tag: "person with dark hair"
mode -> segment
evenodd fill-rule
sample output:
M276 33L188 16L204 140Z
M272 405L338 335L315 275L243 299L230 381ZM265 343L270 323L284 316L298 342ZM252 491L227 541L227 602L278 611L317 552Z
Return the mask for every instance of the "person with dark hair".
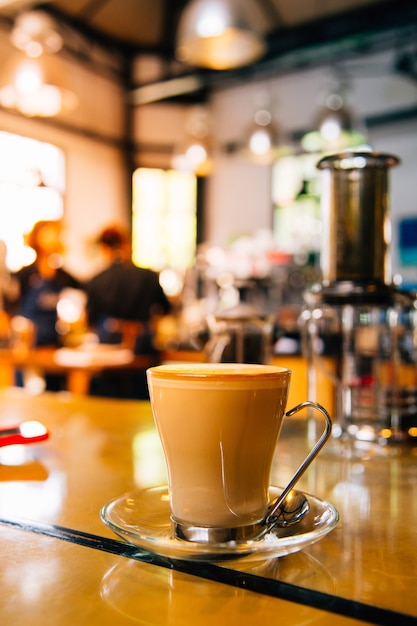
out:
M152 319L171 312L171 305L159 282L159 277L156 272L134 265L131 259L131 248L129 236L125 231L117 227L109 227L104 229L98 238L98 242L107 264L105 268L86 283L85 288L87 296L87 318L90 325L96 328L102 341L108 340L112 330L116 326L114 322L120 320L142 322L149 340ZM138 346L137 351L143 352L145 346Z
M129 234L122 228L117 226L109 226L102 231L97 240L107 266L84 285L87 298L86 311L88 324L97 334L101 343L122 343L126 345L127 328L129 332L129 347L137 354L158 354L154 344L154 321L171 312L171 304L160 285L158 273L146 268L136 266L131 260L131 243ZM132 396L137 392L132 391Z

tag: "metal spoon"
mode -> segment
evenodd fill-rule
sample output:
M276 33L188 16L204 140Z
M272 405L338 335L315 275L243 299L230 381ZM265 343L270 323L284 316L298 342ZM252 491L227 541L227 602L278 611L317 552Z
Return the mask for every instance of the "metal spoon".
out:
M265 521L252 528L253 534L247 537L247 540L252 539L260 539L277 527L282 528L293 525L301 521L309 511L310 507L307 497L302 492L291 490L285 494L283 492L274 507L274 513L269 514Z

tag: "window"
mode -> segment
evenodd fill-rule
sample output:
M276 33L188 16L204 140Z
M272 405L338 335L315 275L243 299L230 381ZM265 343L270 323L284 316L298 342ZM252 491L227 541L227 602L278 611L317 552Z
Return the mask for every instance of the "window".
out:
M195 174L187 172L147 168L139 168L133 174L133 261L138 265L160 271L170 268L183 276L187 268L192 267L195 261L196 241L196 197L197 183Z
M33 261L33 251L25 246L24 238L37 221L47 219L61 219L63 215L63 196L65 189L65 161L63 151L53 145L22 136L0 131L0 240L6 245L6 266L12 272Z

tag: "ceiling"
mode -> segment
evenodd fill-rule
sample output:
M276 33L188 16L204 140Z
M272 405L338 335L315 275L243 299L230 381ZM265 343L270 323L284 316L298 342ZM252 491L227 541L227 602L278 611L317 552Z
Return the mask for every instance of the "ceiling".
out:
M175 34L179 16L189 0L54 0L38 3L27 0L3 0L4 9L8 7L13 11L20 10L22 6L42 7L101 41L114 44L134 53L143 52L154 52L166 55L173 55ZM253 24L267 34L271 41L281 33L303 25L313 24L319 20L333 18L337 20L347 12L353 11L367 22L365 8L370 19L379 21L388 13L394 21L408 19L406 14L401 16L405 4L416 5L415 0L405 3L391 0L245 0L250 8ZM369 22L368 28L373 25Z
M398 32L408 32L413 28L413 38L417 42L417 0L238 0L250 4L252 23L264 32L268 44L264 57L253 66L232 71L205 71L206 83L265 69L292 69L317 63L325 57L327 62L339 52L346 54L351 50L368 50L373 47L383 48L389 36L401 42L405 36L398 37ZM54 16L61 25L79 33L89 41L115 51L124 59L129 59L139 54L156 54L169 63L175 63L174 47L176 30L179 18L188 0L50 0L46 2L34 2L30 0L0 0L0 20L8 20L11 24L18 13L26 9L41 8ZM198 68L182 67L183 74L201 72ZM173 75L179 75L177 66ZM164 78L170 78L169 73Z

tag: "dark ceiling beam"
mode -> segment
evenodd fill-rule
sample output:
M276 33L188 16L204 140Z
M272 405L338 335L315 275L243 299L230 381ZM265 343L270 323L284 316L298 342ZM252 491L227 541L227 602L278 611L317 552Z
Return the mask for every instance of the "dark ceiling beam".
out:
M267 51L262 60L263 63L274 59L291 50L299 49L342 41L346 41L350 37L357 37L362 36L364 44L372 42L378 34L410 27L417 28L417 0L397 0L394 2L380 3L352 10L287 29L278 29L267 36ZM359 42L358 38L355 43Z
M227 71L214 71L191 68L183 74L182 78L191 77L196 83L196 97L199 90L207 95L213 89L234 84L238 84L248 80L260 80L300 70L346 61L359 55L374 53L395 48L399 50L405 46L417 41L417 0L396 0L395 7L397 8L393 16L393 3L389 2L385 5L351 11L296 27L278 30L268 36L267 52L261 60L249 66ZM154 83L156 97L152 98L152 85L136 85L132 92L132 97L139 104L143 104L145 90L148 101L167 100L181 95L181 77L176 76L179 91L174 94L172 82L168 85L164 96L164 80ZM190 83L183 81L186 86Z
M164 56L172 59L175 53L173 45L175 41L175 36L178 26L179 20L183 11L189 0L167 0L164 7L160 41L161 41L160 52Z
M133 57L129 46L87 25L84 14L74 17L70 16L48 3L40 3L32 6L32 9L42 10L53 18L61 28L64 41L63 47L59 54L85 66L102 76L106 76L124 85L129 77L128 73L131 61ZM95 0L86 7L86 15L99 8ZM105 54L95 55L95 48L102 50ZM101 5L109 0L96 0ZM104 61L106 57L112 61L108 63Z
M58 22L81 35L90 45L97 45L109 52L113 50L119 54L125 56L131 56L135 53L135 49L133 45L126 42L110 36L93 27L89 26L84 15L81 12L79 16L73 17L56 8L53 4L45 3L40 3L33 6L32 9L38 9L43 11L48 14ZM107 2L107 0L98 0L101 2ZM91 10L97 7L91 5Z
M92 26L87 22L110 0L93 0L76 16L71 16L57 8L53 4L45 3L37 3L32 6L33 9L40 9L51 16L59 22L73 29L93 44L97 44L105 49L118 49L123 55L133 56L143 53L152 53L167 57L173 58L174 53L173 42L179 18L185 6L189 0L166 0L163 10L163 20L161 26L161 34L160 43L155 45L145 44L140 45L111 36Z

